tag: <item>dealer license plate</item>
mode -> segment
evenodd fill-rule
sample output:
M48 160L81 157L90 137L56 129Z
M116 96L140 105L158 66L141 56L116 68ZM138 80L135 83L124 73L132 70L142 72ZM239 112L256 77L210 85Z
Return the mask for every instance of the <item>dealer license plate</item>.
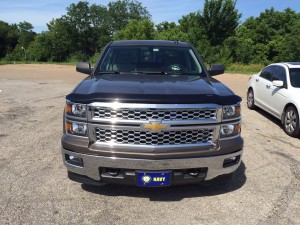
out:
M169 186L170 184L170 182L171 172L167 171L153 172L143 171L139 171L136 173L137 179L137 185L140 186L147 186L154 187Z

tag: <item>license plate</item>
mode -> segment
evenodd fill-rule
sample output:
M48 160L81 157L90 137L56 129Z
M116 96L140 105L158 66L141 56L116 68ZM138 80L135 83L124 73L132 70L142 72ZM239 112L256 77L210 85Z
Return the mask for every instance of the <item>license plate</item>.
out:
M137 171L137 185L140 186L147 186L154 187L169 186L170 184L170 180L171 172L166 171L154 172L143 171L139 171L138 173Z

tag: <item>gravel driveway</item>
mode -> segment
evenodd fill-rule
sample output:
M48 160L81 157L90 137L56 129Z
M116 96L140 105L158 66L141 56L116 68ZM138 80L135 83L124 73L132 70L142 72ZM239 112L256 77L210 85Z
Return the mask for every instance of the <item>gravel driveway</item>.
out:
M243 98L242 109L243 123L242 132L245 142L245 150L242 163L237 172L236 181L222 186L214 185L200 186L196 185L154 189L109 185L96 188L79 184L68 180L66 170L62 162L60 151L60 139L62 132L62 114L66 96L85 75L76 73L74 67L53 65L5 65L0 67L0 213L0 224L186 224L300 224L300 181L300 139L288 137L281 128L279 121L261 110L251 111L246 108L246 90L248 75L228 74L215 77L227 85Z

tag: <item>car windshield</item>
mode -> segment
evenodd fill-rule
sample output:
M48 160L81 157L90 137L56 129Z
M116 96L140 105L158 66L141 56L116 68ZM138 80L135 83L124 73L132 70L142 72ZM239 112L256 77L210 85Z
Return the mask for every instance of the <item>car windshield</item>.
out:
M204 75L203 69L200 64L192 49L185 47L152 46L120 46L118 47L110 47L100 65L99 73L123 73L150 74L191 74Z
M291 68L290 71L290 76L291 84L293 87L300 88L300 68Z

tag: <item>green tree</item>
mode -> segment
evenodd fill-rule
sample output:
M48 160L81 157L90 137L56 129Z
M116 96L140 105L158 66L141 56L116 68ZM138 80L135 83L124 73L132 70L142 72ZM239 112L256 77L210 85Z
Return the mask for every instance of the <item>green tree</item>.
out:
M241 15L235 7L237 1L231 0L204 0L204 7L202 11L194 12L182 17L179 21L180 26L180 30L188 36L188 41L194 45L198 50L201 54L205 61L209 63L218 62L226 62L226 64L232 61L232 54L230 49L226 46L224 44L227 39L235 36L236 29L237 29Z
M36 34L33 30L33 26L28 22L24 21L16 25L14 23L11 27L10 32L8 32L5 39L10 43L14 43L7 47L10 49L6 52L6 60L26 60L28 59L27 55L28 55L27 49L31 42L33 41Z
M77 46L77 40L76 31L73 25L68 21L66 17L62 16L62 17L58 19L54 19L48 24L47 25L49 30L46 34L48 41L49 45L44 47L48 49L49 49L50 54L48 55L50 56L49 60L52 61L62 62L69 58L71 52L75 51L75 50Z
M300 29L300 22L299 20L296 24L291 27L291 31L292 30L290 34L285 36L284 39L285 39L279 49L280 49L278 56L278 61L300 61L300 35L299 37Z
M296 57L290 57L294 51L297 47L291 45L297 44L297 35L294 34L295 29L295 24L300 21L300 14L288 8L282 12L277 11L273 8L266 10L260 14L260 16L255 18L253 17L248 18L237 30L236 35L236 48L231 50L234 52L235 57L234 61L246 63L256 63L267 64L271 62L284 61ZM295 40L290 42L291 39ZM293 35L296 38L292 38ZM287 44L292 43L294 44Z
M31 42L28 48L28 52L29 58L31 61L35 61L46 62L50 60L51 58L51 54L53 49L51 47L51 41L50 43L48 32L43 32L43 33L36 35L34 41Z
M162 22L155 26L157 31L158 32L162 32L167 31L176 27L176 24L173 22L170 23L166 21Z
M200 21L200 13L198 12L194 12L182 17L179 21L180 29L183 33L187 34L189 42L191 43L198 48L203 45L202 44L202 43L207 41L207 37L205 33L204 29Z
M71 4L67 9L67 13L66 17L67 23L70 26L69 31L74 31L73 44L75 44L77 48L76 54L81 56L86 59L93 54L98 47L97 44L97 40L95 40L91 19L91 11L88 2L81 2L81 1L76 4Z
M18 25L19 33L20 31L19 43L25 47L28 47L30 43L33 39L36 34L33 30L34 27L33 27L31 23L24 21L25 22L20 22Z
M124 28L116 33L113 37L114 40L133 40L131 39L140 40L146 39L149 40L154 39L155 31L154 27L154 23L148 19L139 20L133 19L129 21L129 22Z
M151 15L145 7L143 7L141 2L136 1L122 0L112 2L108 3L108 22L109 20L111 34L113 34L118 31L123 29L128 23L129 21L134 19L137 20L147 19L151 19Z
M200 16L199 20L200 24L208 38L209 42L213 46L221 45L224 41L226 39L231 36L234 36L235 31L239 24L239 20L241 17L241 15L236 8L236 0L204 0L204 8L202 12L200 12Z
M21 46L25 49L27 49L30 43L33 41L36 34L33 30L34 27L33 27L31 23L24 21L25 22L20 22L18 25L19 35L19 39L18 41Z
M9 24L3 21L0 21L0 58L4 57L6 54L11 53L16 46L18 42L19 36L18 28L16 24L9 25Z
M96 49L95 47L94 51L96 54L100 52L103 47L109 42L111 41L110 29L110 25L108 19L109 17L107 9L105 6L97 5L94 4L90 6L90 15L91 25L93 28L93 33L92 35L94 39L94 43L96 44Z
M165 30L161 30L160 32L156 32L155 39L160 40L178 40L188 42L189 40L188 35L181 30L180 27L175 25L168 28L165 28Z
M122 1L110 2L107 7L100 5L93 4L91 5L87 2L80 1L72 4L67 8L67 13L60 18L52 20L48 25L49 32L46 34L49 38L51 46L51 60L55 61L76 60L87 60L92 56L99 53L104 46L110 41L112 40L112 36L119 30L127 25L130 19L141 19L150 17L149 13L139 2L126 0ZM150 28L149 33L146 29L142 31L148 37L152 32ZM148 27L150 25L144 22L141 28L144 26Z

